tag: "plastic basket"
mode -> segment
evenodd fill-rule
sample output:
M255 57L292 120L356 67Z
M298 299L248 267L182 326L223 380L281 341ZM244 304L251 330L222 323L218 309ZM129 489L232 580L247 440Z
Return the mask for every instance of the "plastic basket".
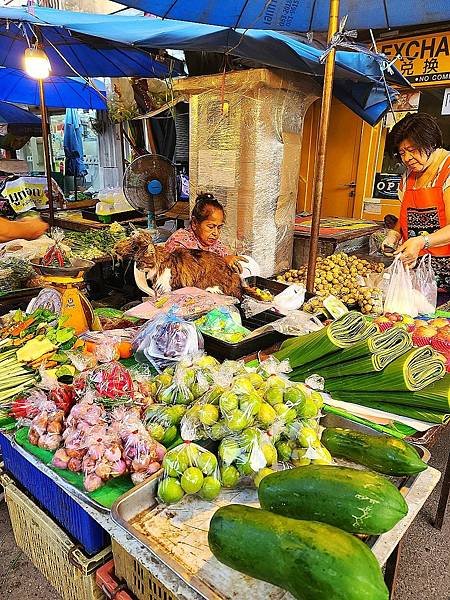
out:
M105 597L95 581L95 572L97 568L108 560L111 554L111 547L104 549L94 557L87 557L82 552L70 539L59 526L38 507L34 502L18 489L14 483L6 474L0 478L5 490L5 497L16 544L26 555L64 600L103 600Z
M121 546L112 539L112 548L116 575L121 579L125 581L128 587L138 600L178 600L178 598L171 592L153 575L144 567L140 564Z
M124 584L119 583L115 575L114 561L110 560L96 571L95 579L97 584L107 598L117 600L132 600L132 598Z
M43 473L16 449L9 438L0 431L0 446L3 457L4 470L13 476L34 498L43 509L55 518L60 525L80 544L88 555L94 555L110 544L109 535L74 499L47 475Z

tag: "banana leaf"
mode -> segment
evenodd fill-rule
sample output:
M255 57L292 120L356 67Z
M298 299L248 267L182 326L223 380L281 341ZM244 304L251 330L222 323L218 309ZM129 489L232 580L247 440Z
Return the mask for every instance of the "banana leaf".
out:
M447 375L436 383L420 391L414 392L407 391L377 392L372 391L336 390L333 393L333 399L362 404L365 402L374 402L395 404L414 408L427 410L434 412L450 413L450 400L449 395L450 383L449 376ZM441 384L445 384L446 388L442 393L436 391L433 393L428 391Z
M375 334L369 338L355 344L351 347L343 349L298 369L292 372L290 378L295 381L300 381L314 372L326 378L372 372L381 370L388 364L403 354L412 347L411 335L405 330L400 328L392 328L384 332Z
M381 400L378 393L371 393L371 399L368 392L362 398L360 393L358 400L356 398L357 394L344 392L334 392L332 397L337 400L354 403L367 407L383 411L397 415L419 420L430 423L441 424L447 424L450 420L450 412L432 411L418 407L413 405L397 404L385 401L384 398ZM410 392L409 396L414 396Z
M321 330L288 341L283 343L279 352L275 353L276 358L281 361L288 359L292 369L294 369L317 360L322 357L338 351L340 349L347 348L362 340L366 339L378 331L377 326L373 324L369 324L361 313L355 311L351 311Z
M394 391L418 391L443 378L446 372L446 359L427 345L426 347L412 349L392 362L382 371L344 377L337 377L326 380L326 390L332 392L338 390L387 392Z
M397 438L402 439L406 437L407 433L399 431L393 426L382 425L361 417L355 415L341 408L334 407L330 405L325 404L322 409L324 412L337 415L359 424L363 425L381 433L387 434Z

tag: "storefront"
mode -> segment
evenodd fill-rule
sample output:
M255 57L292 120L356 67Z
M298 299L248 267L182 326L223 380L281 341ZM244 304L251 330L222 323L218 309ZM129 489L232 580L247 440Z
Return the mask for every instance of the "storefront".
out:
M378 50L392 60L399 55L396 65L414 88L401 94L394 108L394 115L390 114L373 129L335 99L333 104L327 154L327 163L324 187L323 215L380 220L388 214L398 214L400 206L397 196L397 188L403 169L402 165L391 158L386 151L387 134L394 124L409 112L425 112L435 116L443 133L444 147L450 150L450 33L432 33L424 35L379 41ZM297 207L299 211L308 210L311 202L313 168L317 137L320 105L317 101L306 114L304 141L301 160L301 175Z

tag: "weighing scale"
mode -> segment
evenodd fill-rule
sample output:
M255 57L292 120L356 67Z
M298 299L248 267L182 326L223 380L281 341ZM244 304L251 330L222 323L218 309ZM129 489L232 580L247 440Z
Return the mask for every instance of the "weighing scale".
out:
M101 326L98 319L95 315L92 307L89 301L80 289L84 287L86 273L94 266L94 262L87 260L74 258L70 260L71 264L65 267L57 266L47 266L43 265L38 262L30 262L36 271L42 276L46 283L46 286L57 290L61 296L61 316L67 317L63 326L74 328L76 334L79 335L89 330L101 330Z

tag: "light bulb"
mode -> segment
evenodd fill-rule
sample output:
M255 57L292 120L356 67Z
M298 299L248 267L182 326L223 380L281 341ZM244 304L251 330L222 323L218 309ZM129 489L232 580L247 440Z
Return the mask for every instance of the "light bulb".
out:
M25 50L24 61L24 67L27 74L34 79L46 79L49 75L51 70L51 66L48 58L46 54L42 49L36 48L28 48Z

